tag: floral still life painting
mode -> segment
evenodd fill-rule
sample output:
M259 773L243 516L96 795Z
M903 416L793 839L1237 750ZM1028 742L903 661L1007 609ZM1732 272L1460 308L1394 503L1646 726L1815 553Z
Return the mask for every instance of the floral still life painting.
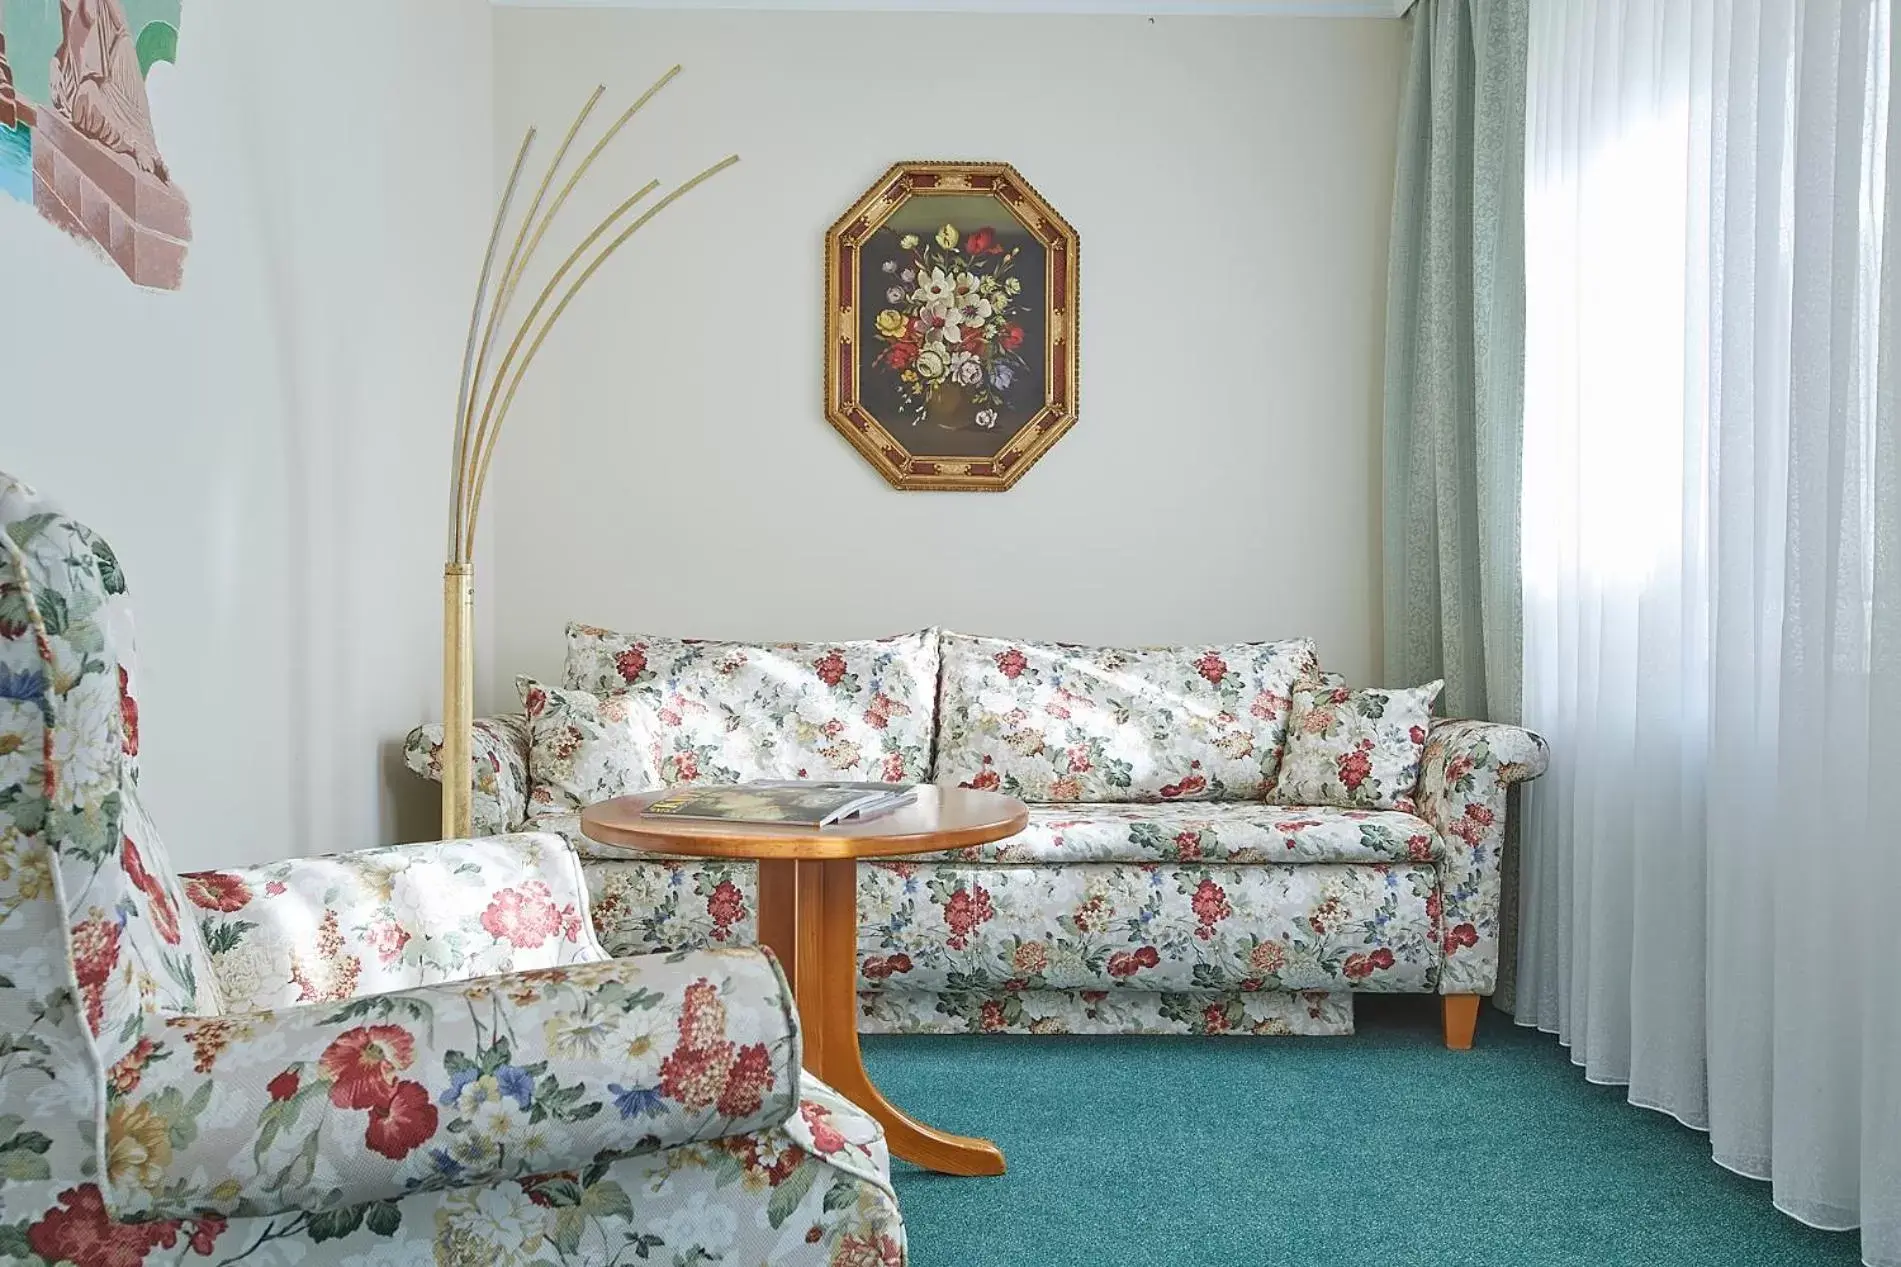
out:
M828 234L827 418L899 489L1007 489L1072 424L1075 415L1077 234L1011 167L998 163L914 163L895 166Z

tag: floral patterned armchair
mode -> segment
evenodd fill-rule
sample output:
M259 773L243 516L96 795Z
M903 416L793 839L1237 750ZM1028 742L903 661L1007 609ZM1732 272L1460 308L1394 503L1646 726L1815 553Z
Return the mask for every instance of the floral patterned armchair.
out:
M200 1257L257 1264L623 1262L902 1264L903 1237L878 1126L799 1070L798 1024L782 974L764 951L724 950L610 960L593 936L578 858L557 836L530 834L432 843L175 877L139 795L137 677L122 571L105 541L0 474L0 1257L118 1267Z

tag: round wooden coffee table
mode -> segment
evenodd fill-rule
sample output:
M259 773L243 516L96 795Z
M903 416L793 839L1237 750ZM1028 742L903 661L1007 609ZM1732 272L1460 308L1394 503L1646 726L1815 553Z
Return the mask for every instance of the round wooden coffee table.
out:
M857 936L856 875L858 860L939 851L1000 840L1024 829L1028 812L1019 800L995 793L926 785L913 804L864 822L849 821L826 829L643 816L645 805L669 793L665 790L606 801L584 809L581 831L593 841L665 855L754 859L758 864L758 924L760 941L775 951L792 983L803 1027L803 1066L883 1124L892 1154L933 1171L961 1175L1003 1174L1005 1158L992 1142L945 1133L915 1121L883 1098L864 1069L856 1027Z

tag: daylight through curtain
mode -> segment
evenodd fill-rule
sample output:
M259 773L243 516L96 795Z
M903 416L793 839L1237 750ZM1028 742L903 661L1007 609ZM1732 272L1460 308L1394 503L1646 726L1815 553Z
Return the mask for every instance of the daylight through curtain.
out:
M1541 0L1532 7L1527 104L1527 359L1524 476L1524 720L1551 740L1553 770L1527 790L1517 1017L1561 1035L1591 1080L1629 1084L1631 1100L1709 1131L1716 1161L1771 1183L1778 1207L1822 1228L1860 1227L1868 1263L1901 1265L1901 979L1893 933L1901 916L1901 592L1901 427L1897 421L1895 73L1892 1Z

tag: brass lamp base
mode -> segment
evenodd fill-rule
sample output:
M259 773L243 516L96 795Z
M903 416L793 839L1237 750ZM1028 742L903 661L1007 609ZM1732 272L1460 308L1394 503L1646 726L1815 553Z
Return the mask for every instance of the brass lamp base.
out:
M442 750L442 838L449 839L467 837L471 831L471 747L473 711L473 564L445 564L444 575L444 692L444 740Z

